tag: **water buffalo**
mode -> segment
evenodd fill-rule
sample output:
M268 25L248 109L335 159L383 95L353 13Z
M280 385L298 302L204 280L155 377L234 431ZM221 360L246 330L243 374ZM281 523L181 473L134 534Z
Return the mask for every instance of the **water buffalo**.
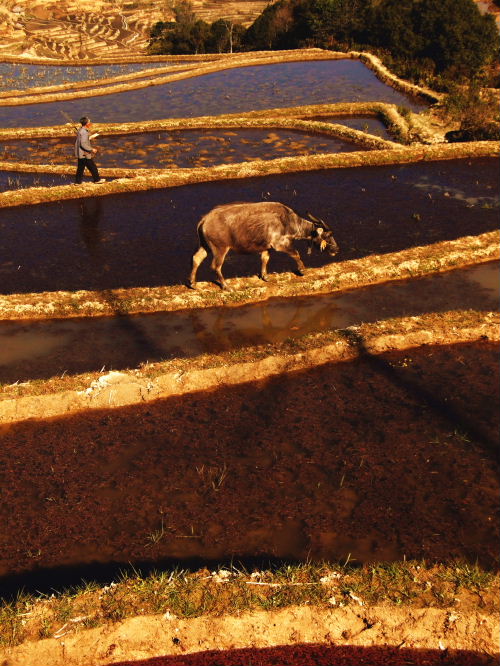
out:
M222 290L228 288L221 271L224 260L229 249L241 254L261 253L261 268L260 277L267 281L267 264L269 260L269 248L287 253L296 261L299 275L303 275L305 267L293 243L294 239L307 239L332 256L338 253L339 249L334 239L332 231L325 222L314 217L309 213L310 220L302 218L290 208L281 203L264 201L256 203L234 203L218 206L213 209L200 220L197 227L200 246L192 257L192 268L188 283L191 288L196 288L196 274L199 266L210 250L213 257L211 267L216 273Z

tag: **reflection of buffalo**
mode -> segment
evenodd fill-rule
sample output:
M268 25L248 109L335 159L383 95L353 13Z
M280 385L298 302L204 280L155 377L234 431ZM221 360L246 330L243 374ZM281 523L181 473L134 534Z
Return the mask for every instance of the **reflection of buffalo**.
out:
M221 269L227 252L231 250L242 254L261 253L261 278L267 281L267 264L269 260L269 248L287 253L296 261L299 274L302 275L305 268L298 252L293 245L294 239L308 239L322 250L326 249L333 257L339 250L332 232L326 223L313 217L308 213L312 221L302 218L291 209L283 204L276 202L259 202L257 203L233 203L216 207L201 219L197 227L200 245L192 259L192 269L189 280L189 286L195 288L197 269L210 250L213 256L212 267L216 272L220 285L223 289L227 288Z

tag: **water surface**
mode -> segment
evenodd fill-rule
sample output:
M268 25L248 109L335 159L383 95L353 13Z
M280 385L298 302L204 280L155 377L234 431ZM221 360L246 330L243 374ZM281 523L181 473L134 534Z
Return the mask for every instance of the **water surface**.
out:
M61 185L67 185L75 179L67 174L54 174L30 172L0 171L0 191L15 190L33 187L37 187L42 186L47 187Z
M133 368L142 363L230 350L253 345L273 344L306 334L344 328L374 321L457 309L461 310L490 311L497 309L499 300L499 261L413 280L386 283L340 293L290 299L274 298L265 302L237 307L227 307L137 315L96 318L59 319L39 321L0 321L0 383L10 383L67 374ZM110 297L110 301L119 309L119 300Z
M13 107L0 107L0 126L7 127L47 126L61 124L61 112L77 119L83 115L91 116L95 122L128 122L179 117L192 117L233 113L310 104L373 101L384 101L417 110L424 108L426 104L397 91L383 83L363 63L353 60L331 60L282 63L235 68L157 86L81 99Z
M332 261L338 262L373 254L381 254L498 229L499 194L495 158L325 170L210 183L147 191L0 209L0 293L10 293L86 289L103 290L121 287L154 286L182 283L187 278L192 254L197 247L196 226L199 219L216 205L237 201L281 201L304 215L309 211L330 223L341 251ZM261 261L254 255L243 256L230 253L224 265L225 277L256 275ZM276 252L271 255L269 272L295 270L295 265L290 257ZM299 244L306 266L321 266L333 259L317 251L306 257L304 244ZM213 279L208 260L201 265L199 280Z
M180 63L174 62L150 62L119 64L85 65L58 65L42 64L10 63L0 62L0 90L24 90L35 87L51 86L74 82L87 81L108 78L154 68L169 66Z
M99 166L119 168L155 168L209 166L262 159L267 160L283 157L324 153L351 152L364 148L359 144L331 136L294 130L274 129L212 129L202 130L161 131L109 136L102 134L93 143L99 151L95 159ZM0 160L12 162L26 162L36 164L57 164L66 165L73 153L74 136L60 138L0 141Z

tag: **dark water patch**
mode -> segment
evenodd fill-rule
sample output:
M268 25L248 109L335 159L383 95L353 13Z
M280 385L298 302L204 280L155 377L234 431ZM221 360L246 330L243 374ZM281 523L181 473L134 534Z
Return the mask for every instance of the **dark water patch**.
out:
M0 171L0 191L15 190L33 187L44 186L51 187L49 186L67 185L75 179L65 174L51 174L24 172L4 171Z
M0 259L1 293L13 293L84 289L100 290L121 287L169 285L183 283L188 274L192 254L197 246L196 223L214 206L235 201L279 200L305 215L308 210L331 224L341 251L334 261L342 261L372 254L381 254L497 229L499 201L495 159L481 158L395 166L337 169L199 184L168 189L0 209ZM243 256L230 253L224 265L225 277L256 275L260 264L258 256ZM269 271L290 271L296 268L289 256L273 252L269 266ZM322 266L332 258L314 251L311 256L304 256L306 266ZM213 279L209 261L204 261L199 272L199 280ZM300 251L305 255L305 246L299 242Z
M417 110L425 108L424 104L397 91L378 80L374 73L358 60L333 60L283 63L236 68L148 88L80 99L12 107L0 107L0 124L4 127L28 127L61 124L61 111L76 119L85 114L91 116L95 122L127 122L179 117L191 117L223 114L310 104L373 101L384 101Z
M108 78L154 68L167 66L180 63L150 62L142 63L114 64L72 66L68 65L39 65L23 63L0 63L0 90L25 90L30 88L57 85L73 82L86 81Z
M58 319L42 321L5 321L0 323L0 383L7 383L101 370L119 370L136 367L143 363L237 349L251 345L274 344L310 333L339 329L367 322L453 310L497 311L499 299L499 262L492 263L413 280L377 285L344 293L288 299L274 298L260 304L152 314L96 318Z
M0 500L0 573L5 576L55 568L119 562L217 560L261 558L312 560L394 561L402 558L451 561L459 557L491 568L498 563L497 478L490 456L463 434L460 422L451 421L402 382L395 382L364 358L351 362L331 364L270 379L121 408L93 410L60 418L24 421L3 428L0 455L2 494ZM473 344L411 349L411 363L421 373L421 381L438 387L477 418L498 423L498 346L481 340ZM409 352L391 352L390 362L398 367L408 363ZM150 536L162 527L163 537L155 542Z
M274 129L241 129L215 130L192 130L153 132L111 136L101 135L93 143L100 149L96 160L103 167L155 168L209 166L263 159L324 153L349 152L361 149L359 144L329 136L309 134L303 131ZM16 162L28 162L36 164L67 164L73 154L74 136L59 138L0 141L0 160Z
M351 116L330 116L312 117L307 119L323 122L330 122L334 124L339 124L388 140L392 140L392 136L383 122L377 118L370 116L362 116L364 115L355 116L349 115Z

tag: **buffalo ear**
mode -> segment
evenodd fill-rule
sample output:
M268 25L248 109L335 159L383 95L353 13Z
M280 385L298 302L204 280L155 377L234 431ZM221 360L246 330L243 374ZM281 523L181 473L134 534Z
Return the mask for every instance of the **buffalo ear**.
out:
M316 231L316 235L319 237L323 235L324 231L325 230L321 227L319 227L314 231Z

